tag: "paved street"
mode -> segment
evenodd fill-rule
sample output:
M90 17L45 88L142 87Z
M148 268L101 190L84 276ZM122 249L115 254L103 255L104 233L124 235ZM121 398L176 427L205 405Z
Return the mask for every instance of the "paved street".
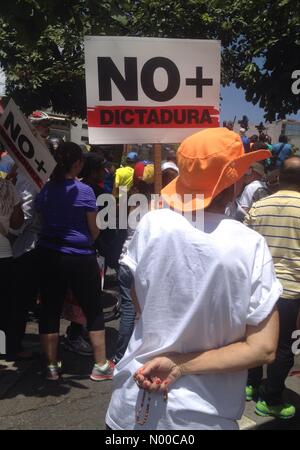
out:
M0 370L0 398L1 402L0 415L0 429L4 430L11 429L19 430L40 429L99 430L104 429L105 412L110 398L112 382L108 381L97 383L90 381L88 376L92 367L92 358L84 357L65 351L61 347L61 355L64 361L64 373L63 380L58 383L45 381L42 372L41 362L22 363L18 368L10 365L8 369ZM240 429L295 429L300 430L300 377L294 376L289 378L287 382L286 399L295 403L299 409L296 417L288 421L281 421L268 418L260 418L254 412L255 403L247 403L244 416L240 423ZM114 347L116 343L118 322L114 321L107 324L108 356L112 356ZM28 327L27 345L38 345L37 325L31 322ZM296 357L296 364L293 370L300 370L300 357ZM68 322L62 321L61 333L65 331Z
M89 380L88 376L92 368L93 362L92 358L64 351L61 347L61 356L64 362L64 375L62 381L58 383L45 380L42 371L42 367L40 361L22 363L17 370L12 366L10 370L0 371L0 397L1 401L0 418L0 429L103 429L105 413L111 392L111 381L96 383ZM110 322L107 328L108 356L112 357L112 349L116 342L117 332L115 322ZM30 324L30 333L29 337L32 342L38 343L37 324ZM66 328L68 322L62 321L62 331Z

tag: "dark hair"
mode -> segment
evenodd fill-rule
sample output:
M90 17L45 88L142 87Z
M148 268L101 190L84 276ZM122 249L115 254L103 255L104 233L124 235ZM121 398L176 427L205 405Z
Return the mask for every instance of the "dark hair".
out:
M154 183L146 183L146 182L142 180L137 180L134 186L137 190L139 194L142 194L146 196L149 201L151 198L151 194L154 194Z
M234 127L234 123L231 121L223 121L223 127L229 129L231 131L232 131Z
M166 157L166 161L172 161L176 163L177 163L177 158L176 151L172 149L170 149L170 151L169 149Z
M259 135L259 141L264 142L266 141L266 134L263 132L262 131Z
M287 136L284 135L280 135L279 138L279 142L282 143L287 143L288 141L288 140Z
M101 156L105 158L104 159L112 163L114 162L114 157L113 150L111 145L94 145L94 143L91 147L90 153L96 153Z
M261 141L259 141L254 143L251 150L254 151L264 149L268 149L268 148L267 144Z
M60 144L55 153L55 158L57 165L54 170L51 176L51 180L55 182L63 181L66 175L71 169L74 163L79 160L82 160L83 155L82 150L78 144L71 142L64 142Z
M293 156L290 158L288 158L284 160L280 168L279 181L282 184L292 186L296 186L300 187L300 157L298 156ZM294 164L290 163L291 158L295 160L298 159L298 163Z
M249 138L250 142L250 143L254 143L258 142L258 135L253 135Z
M268 135L266 135L265 143L266 142L269 144L273 143L272 142L272 138Z
M94 152L95 153L88 153L83 155L83 157L84 165L80 174L79 175L80 178L88 178L92 173L92 172L103 169L105 165L105 160L103 156Z
M103 148L99 145L93 145L95 144L91 145L91 148L90 153L96 154L101 156L104 157L104 155Z
M169 168L162 171L162 188L169 184L170 182L178 176L178 172L175 170L171 168Z
M224 211L225 209L224 202L225 200L228 204L228 201L230 201L230 197L232 197L234 193L234 183L222 191L213 198L211 204L207 207L208 211L211 207L224 207Z

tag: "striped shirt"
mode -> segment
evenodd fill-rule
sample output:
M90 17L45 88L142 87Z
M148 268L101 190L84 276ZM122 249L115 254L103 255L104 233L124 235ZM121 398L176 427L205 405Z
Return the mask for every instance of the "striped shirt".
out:
M254 204L245 219L245 224L265 237L269 248L273 258L276 274L282 284L284 289L282 298L289 299L293 299L300 298L300 193L292 190L281 190L270 196L264 198Z

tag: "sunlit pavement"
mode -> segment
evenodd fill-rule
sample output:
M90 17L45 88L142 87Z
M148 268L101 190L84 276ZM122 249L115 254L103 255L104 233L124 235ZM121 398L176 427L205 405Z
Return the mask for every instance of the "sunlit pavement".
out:
M105 413L111 395L112 381L106 381L98 383L89 380L89 376L93 363L92 358L80 356L66 351L61 346L61 356L64 362L64 373L62 381L58 382L45 381L42 370L42 365L40 361L22 363L17 367L10 363L6 369L1 368L4 361L0 361L0 399L1 403L0 414L0 429L14 429L18 430L39 429L91 429L105 429ZM255 402L247 402L244 415L239 423L240 429L300 429L300 376L293 376L288 378L286 385L285 399L298 406L298 413L293 419L285 421L259 417L255 413ZM116 343L118 322L114 321L106 323L107 329L108 357L111 357ZM37 324L29 323L27 330L27 344L39 347ZM298 355L293 371L300 371L300 359ZM61 334L63 334L69 322L62 321L61 328Z

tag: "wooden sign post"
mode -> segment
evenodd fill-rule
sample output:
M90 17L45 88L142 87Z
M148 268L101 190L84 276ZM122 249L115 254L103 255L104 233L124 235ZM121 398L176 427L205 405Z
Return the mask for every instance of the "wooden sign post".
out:
M162 157L161 159L162 151L162 145L160 144L154 144L154 182L155 194L159 194L162 188L162 178L161 165Z
M128 144L124 144L123 146L123 150L122 154L121 163L125 160L129 151L129 146Z

